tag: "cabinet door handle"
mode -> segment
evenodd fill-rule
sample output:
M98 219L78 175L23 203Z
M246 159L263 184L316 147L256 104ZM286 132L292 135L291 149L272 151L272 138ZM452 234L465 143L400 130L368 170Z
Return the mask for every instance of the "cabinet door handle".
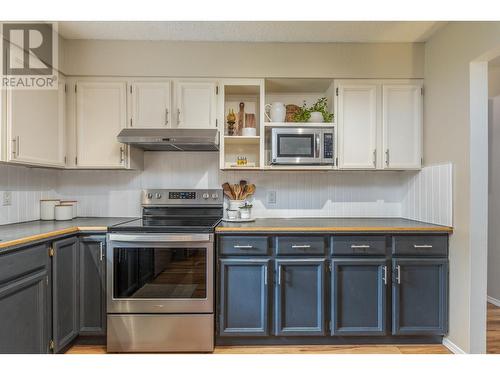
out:
M386 155L386 166L389 166L390 158L389 149L387 149L385 153Z
M351 245L351 248L354 249L365 249L370 248L370 245Z
M251 249L254 247L251 245L234 245L233 247L237 249Z
M17 137L16 137L12 139L12 155L13 159L17 158Z
M181 113L180 109L177 109L177 124L180 124L181 122Z
M376 167L377 163L376 164L377 158L376 148L373 152L373 166Z
M169 121L168 120L169 112L168 108L166 108L165 115L165 126L168 126Z
M401 270L400 265L397 265L396 270L397 268L397 272L396 279L398 284L401 284Z
M312 246L307 244L301 245L296 245L294 244L290 247L295 248L309 248Z
M384 274L383 275L383 279L384 285L387 285L387 266L383 266L383 270Z
M100 253L100 261L102 262L104 257L103 250L103 243L101 242L99 243Z
M431 248L434 246L432 245L418 245L414 244L414 248L418 249L419 248Z
M264 269L264 284L267 285L268 283L268 273L267 266L265 266Z
M278 285L281 285L281 266L282 265L278 266Z

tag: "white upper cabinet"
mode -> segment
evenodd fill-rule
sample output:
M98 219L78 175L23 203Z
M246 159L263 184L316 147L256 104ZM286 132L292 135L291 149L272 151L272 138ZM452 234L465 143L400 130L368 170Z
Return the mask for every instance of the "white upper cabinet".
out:
M377 106L377 96L378 86L375 84L367 84L345 83L340 82L337 85L338 92L337 105L338 122L339 168L348 169L376 169L377 137L377 119L378 115Z
M80 168L127 168L127 147L117 141L117 134L126 127L127 117L127 101L126 97L127 83L119 81L77 81L76 86L76 143L77 157L76 166Z
M65 167L65 137L64 133L65 119L65 84L62 76L59 82L58 89L6 90L6 117L8 146L6 160L17 163L55 167Z
M171 126L171 84L169 80L164 82L131 82L131 103L132 109L131 126L135 128L165 128Z
M216 83L205 81L179 81L175 83L176 95L176 127L181 128L197 128L201 129L216 128Z
M382 120L383 134L384 168L391 169L416 169L421 168L422 130L422 86L419 82L418 84L395 84L383 85L382 90Z

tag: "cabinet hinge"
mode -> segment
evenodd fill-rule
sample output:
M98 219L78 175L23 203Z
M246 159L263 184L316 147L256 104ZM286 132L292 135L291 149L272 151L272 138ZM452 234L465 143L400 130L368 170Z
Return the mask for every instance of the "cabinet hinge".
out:
M336 91L336 96L339 96L339 90L337 86Z
M219 93L219 86L216 86L216 95L220 94Z
M49 343L49 350L53 351L55 349L55 345L53 340L50 340Z
M54 255L54 249L51 245L51 247L49 247L48 253L50 257L53 257Z

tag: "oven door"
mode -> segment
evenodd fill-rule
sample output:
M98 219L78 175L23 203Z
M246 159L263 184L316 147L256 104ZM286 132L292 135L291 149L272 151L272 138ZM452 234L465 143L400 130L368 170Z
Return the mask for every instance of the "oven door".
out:
M321 132L312 129L300 128L290 129L292 128L272 128L272 164L321 164Z
M107 313L213 313L213 269L214 265L213 234L196 234L110 233L108 237L107 256Z

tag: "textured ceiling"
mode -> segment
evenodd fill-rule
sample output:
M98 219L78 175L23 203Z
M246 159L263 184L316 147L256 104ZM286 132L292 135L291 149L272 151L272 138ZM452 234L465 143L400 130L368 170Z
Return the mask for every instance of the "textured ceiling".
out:
M105 22L59 22L59 32L64 38L71 39L133 40L199 41L269 42L321 42L325 43L338 42L425 42L444 22L412 21L375 21L371 22L359 21L333 21L313 22L309 21L299 22L286 21L280 22L259 21L231 22L212 21L202 22L179 21L151 22Z

